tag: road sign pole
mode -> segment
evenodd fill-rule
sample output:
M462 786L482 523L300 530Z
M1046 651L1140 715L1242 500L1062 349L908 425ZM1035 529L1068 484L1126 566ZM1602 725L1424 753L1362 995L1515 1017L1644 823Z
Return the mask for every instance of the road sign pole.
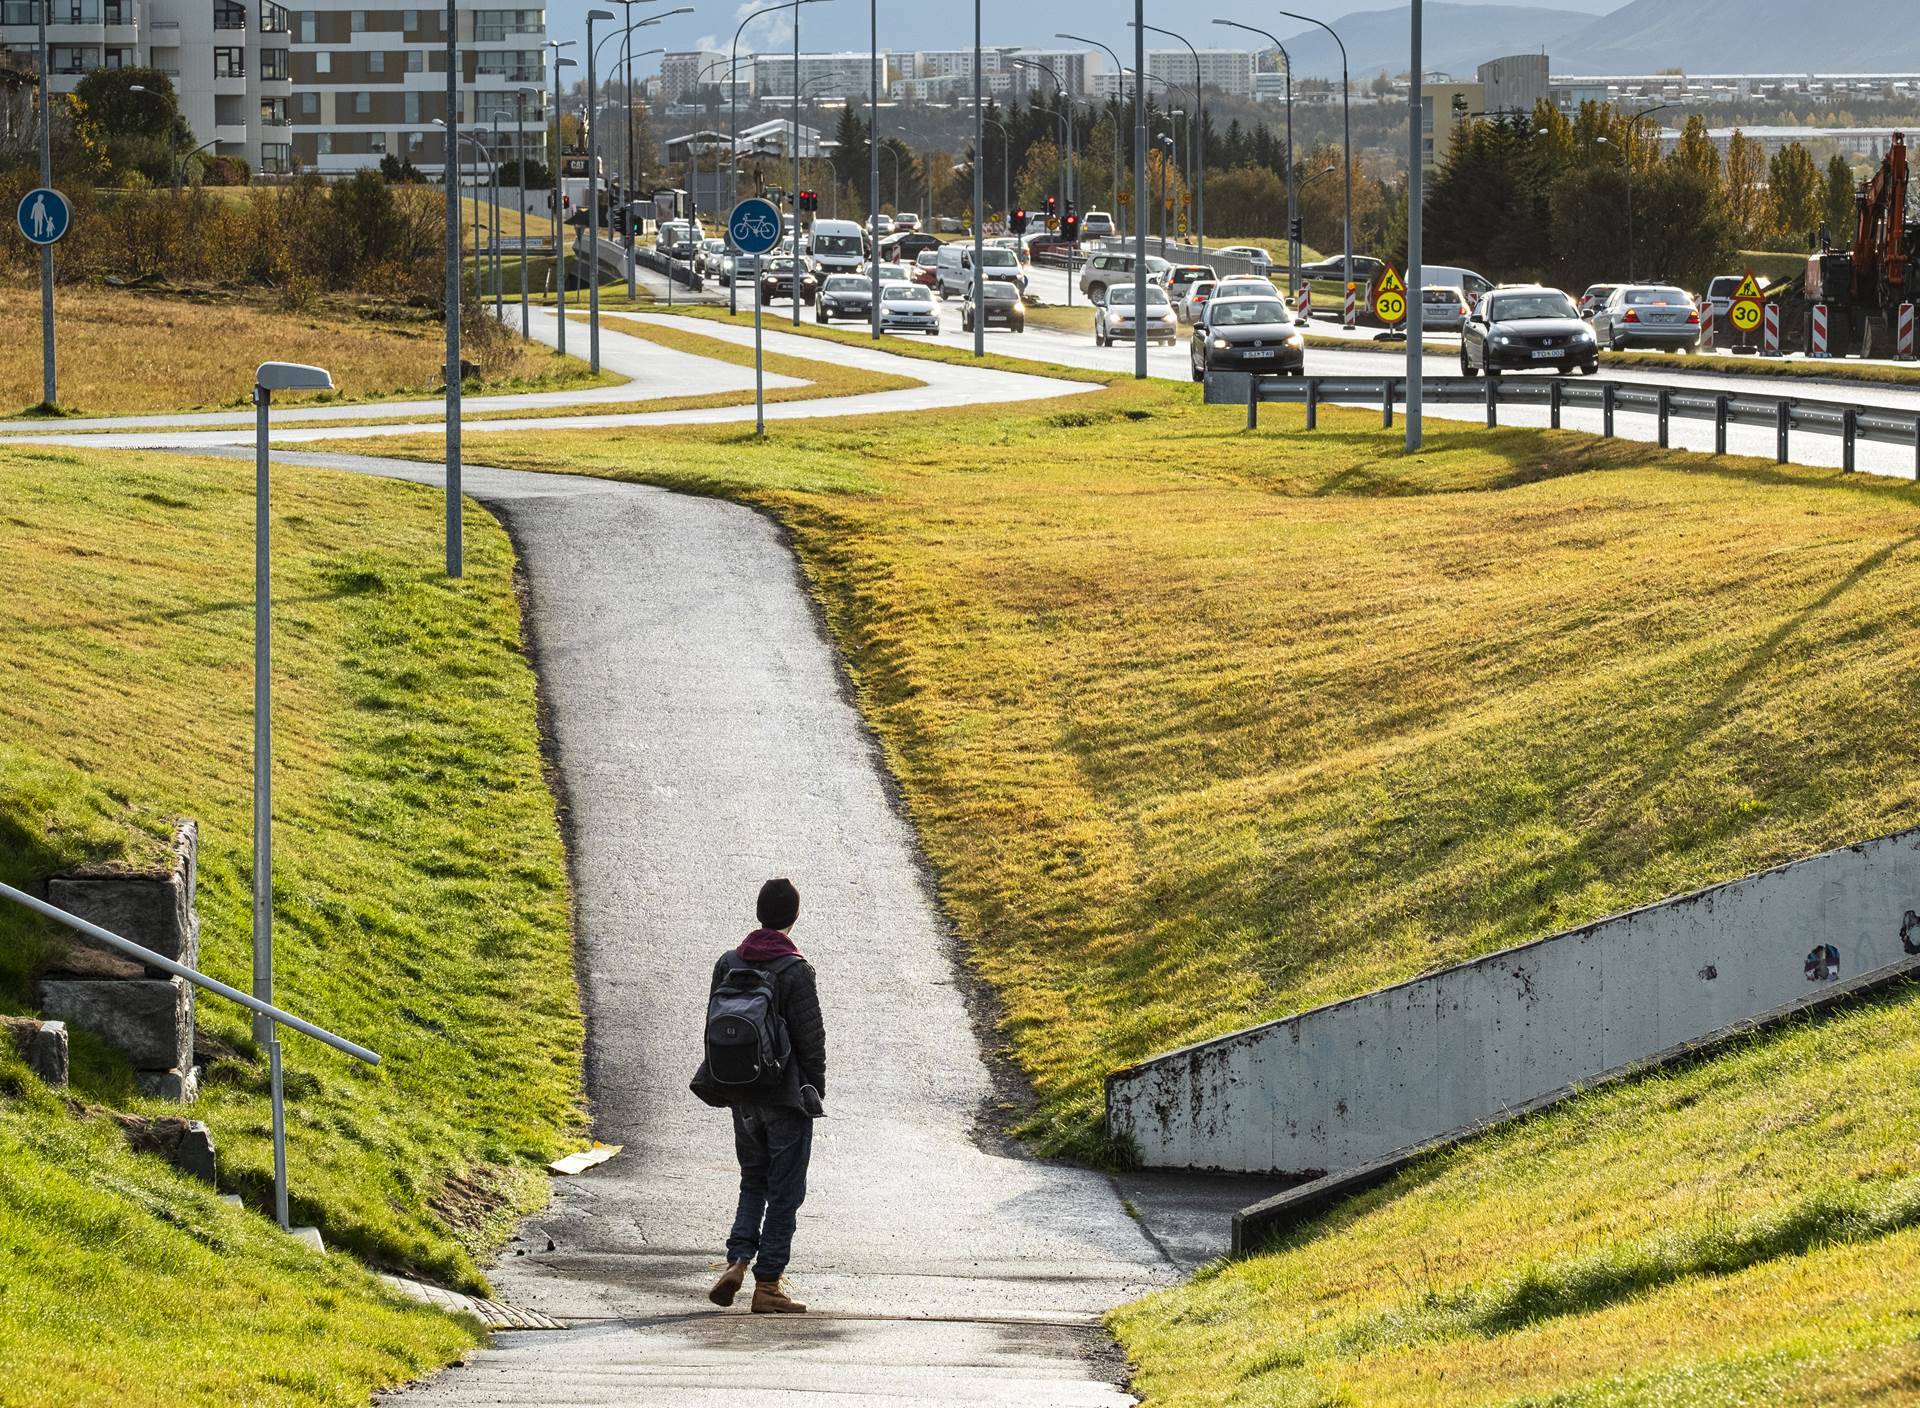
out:
M755 348L756 436L763 439L765 435L763 350L762 337L762 314L763 300L760 290L760 261L758 256L750 256L754 278L754 295L753 299ZM796 267L795 280L797 289L798 275Z
M52 187L51 132L49 85L51 72L48 36L48 10L53 0L40 0L38 6L40 154L40 184L44 189ZM53 247L50 243L42 246L42 299L43 402L50 409L57 404L53 281L54 277Z

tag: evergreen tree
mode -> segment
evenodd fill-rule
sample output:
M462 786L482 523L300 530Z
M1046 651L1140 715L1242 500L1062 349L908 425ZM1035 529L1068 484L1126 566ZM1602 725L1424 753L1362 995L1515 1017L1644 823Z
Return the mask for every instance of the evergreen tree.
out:
M1765 183L1767 168L1766 154L1760 143L1736 129L1730 137L1725 157L1725 183L1728 207L1745 248L1762 235L1766 216Z
M1799 142L1793 142L1779 150L1768 165L1766 230L1773 248L1798 249L1812 242L1822 217L1826 193L1824 181L1810 154Z
M1857 222L1855 196L1857 186L1852 168L1843 156L1837 154L1830 159L1825 175L1826 189L1824 202L1823 221L1831 241L1842 246L1850 243Z

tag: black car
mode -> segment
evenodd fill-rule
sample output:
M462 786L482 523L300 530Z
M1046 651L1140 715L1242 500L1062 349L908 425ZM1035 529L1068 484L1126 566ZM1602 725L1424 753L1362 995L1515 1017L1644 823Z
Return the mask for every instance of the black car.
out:
M837 318L856 319L870 321L872 314L872 280L866 276L854 274L832 274L827 277L818 294L816 305L816 318L819 323L826 324Z
M929 234L915 230L883 237L879 243L880 258L889 262L914 263L920 253L930 250L938 250L944 242Z
M1597 370L1598 346L1592 331L1581 318L1572 300L1563 292L1542 287L1500 288L1483 295L1461 331L1461 374L1470 377L1483 370L1491 374L1513 369L1555 370L1563 375L1576 369L1589 376Z
M1298 376L1304 373L1304 339L1295 327L1294 316L1280 297L1249 296L1210 300L1195 328L1191 344L1191 364L1193 381L1203 381L1208 370L1240 370Z
M795 298L795 259L784 256L763 260L759 282L760 301L764 305L782 297L791 301ZM799 301L810 306L814 301L818 282L812 273L803 269L799 273Z
M1008 280L990 279L984 281L983 289L984 323L988 328L1002 323L1015 333L1024 332L1025 308L1018 287ZM961 319L963 331L971 332L974 325L975 310L972 290L970 286L963 298Z

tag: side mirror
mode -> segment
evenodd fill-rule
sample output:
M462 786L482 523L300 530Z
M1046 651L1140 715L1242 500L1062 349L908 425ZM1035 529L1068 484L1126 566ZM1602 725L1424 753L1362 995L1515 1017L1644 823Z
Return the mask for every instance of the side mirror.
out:
M1596 315L1597 310L1593 308L1581 309L1579 315L1583 320L1592 321Z

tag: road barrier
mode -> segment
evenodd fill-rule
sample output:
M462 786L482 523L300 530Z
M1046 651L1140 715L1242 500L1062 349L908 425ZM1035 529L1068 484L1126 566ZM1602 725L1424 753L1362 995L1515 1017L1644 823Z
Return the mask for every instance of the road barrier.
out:
M1616 415L1622 412L1653 415L1658 423L1658 443L1666 448L1671 419L1711 421L1715 428L1714 454L1727 454L1727 430L1732 424L1775 430L1777 462L1787 464L1793 431L1840 437L1845 471L1853 472L1860 440L1913 447L1916 477L1920 477L1920 414L1910 410L1849 405L1792 398L1593 379L1430 376L1422 378L1423 398L1430 404L1485 404L1487 426L1499 425L1499 406L1546 407L1551 428L1560 428L1565 408L1597 409L1602 417L1602 436L1614 436ZM1406 379L1302 377L1215 371L1206 374L1204 402L1246 408L1249 428L1256 428L1261 404L1303 404L1309 431L1317 428L1318 407L1327 402L1380 407L1383 427L1392 427L1395 404L1404 401Z
M1310 283L1302 282L1299 286L1297 305L1298 316L1303 319L1310 317L1312 310L1312 288Z
M1710 352L1715 349L1715 316L1713 307L1710 301L1703 300L1700 309L1700 321L1701 327L1699 343L1701 350Z
M1822 358L1830 357L1828 306L1824 303L1815 303L1810 310L1808 356Z
M1915 360L1915 305L1910 302L1903 302L1898 306L1896 320L1896 356L1901 360Z
M1343 317L1343 327L1350 328L1357 326L1358 298L1357 289L1354 285L1350 284L1346 287Z
M1777 302L1769 301L1764 305L1762 347L1762 354L1768 356L1780 356L1782 352L1781 323L1781 309Z

